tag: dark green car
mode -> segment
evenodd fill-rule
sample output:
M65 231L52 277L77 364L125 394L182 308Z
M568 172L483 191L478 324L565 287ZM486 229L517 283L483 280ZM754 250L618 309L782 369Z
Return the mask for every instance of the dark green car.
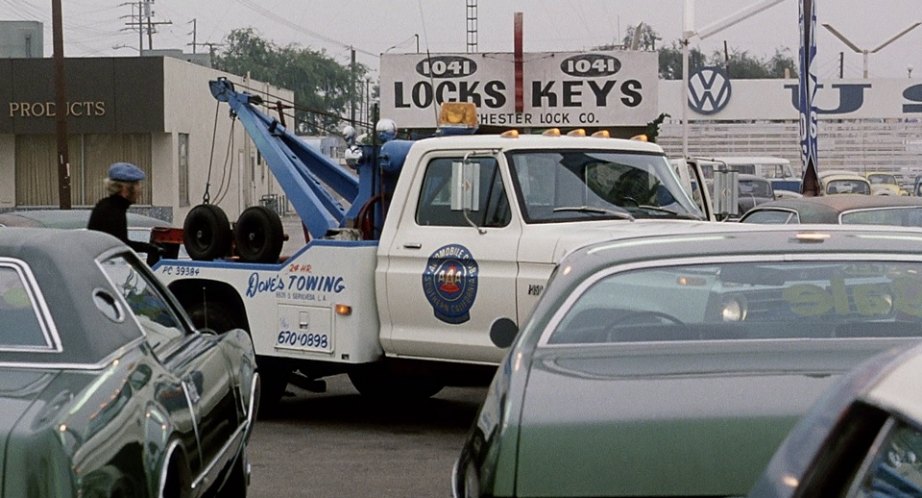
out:
M919 343L922 333L922 231L912 229L807 225L775 226L727 224L664 225L660 235L624 235L574 251L559 264L542 297L501 364L453 470L453 493L455 497L745 496L793 424L838 376L879 351ZM503 329L499 320L490 335L501 345Z
M128 247L109 235L94 231L27 228L0 229L0 463L3 497L156 497L245 496L249 479L246 447L258 403L259 383L251 340L242 329L219 334L196 330L173 297Z

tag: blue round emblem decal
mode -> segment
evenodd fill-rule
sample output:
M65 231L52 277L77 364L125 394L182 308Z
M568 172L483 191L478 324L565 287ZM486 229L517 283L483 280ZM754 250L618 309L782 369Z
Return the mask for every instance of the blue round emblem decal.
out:
M470 318L469 312L476 297L478 278L478 264L466 247L456 244L449 244L438 249L429 258L422 279L423 291L434 312L435 318L450 324L461 324L467 322Z

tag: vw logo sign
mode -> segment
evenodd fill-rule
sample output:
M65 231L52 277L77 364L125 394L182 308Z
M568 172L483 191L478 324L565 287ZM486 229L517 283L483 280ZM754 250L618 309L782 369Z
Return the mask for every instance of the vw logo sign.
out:
M726 107L730 100L732 91L729 76L722 67L704 67L690 75L688 86L689 93L688 104L691 109L700 114L707 115L716 114Z

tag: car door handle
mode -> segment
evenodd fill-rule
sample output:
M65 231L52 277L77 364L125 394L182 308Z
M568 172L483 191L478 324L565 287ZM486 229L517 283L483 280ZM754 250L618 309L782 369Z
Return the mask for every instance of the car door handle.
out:
M403 247L407 249L421 249L423 244L419 243L406 243L402 245L404 246Z

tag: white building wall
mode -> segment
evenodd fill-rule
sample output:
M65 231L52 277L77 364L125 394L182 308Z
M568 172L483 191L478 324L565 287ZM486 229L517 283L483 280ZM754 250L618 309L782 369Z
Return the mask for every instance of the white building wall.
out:
M240 77L175 59L164 58L165 127L169 141L162 146L155 147L154 158L158 176L164 177L156 185L155 204L174 206L174 223L180 226L191 208L201 203L207 186L211 203L221 207L232 223L246 207L258 204L263 194L283 192L271 174L261 174L262 166L250 167L250 162L256 163L257 150L239 122L233 125L234 133L231 137L232 122L229 118L229 105L219 102L211 95L208 82L220 76L227 77L240 92L249 87L251 93L262 93L267 103L281 99L290 102L294 99L292 92ZM180 133L189 133L189 194L190 206L179 207L178 137ZM161 171L161 165L169 165L169 171ZM212 139L214 135L214 151L212 159Z

